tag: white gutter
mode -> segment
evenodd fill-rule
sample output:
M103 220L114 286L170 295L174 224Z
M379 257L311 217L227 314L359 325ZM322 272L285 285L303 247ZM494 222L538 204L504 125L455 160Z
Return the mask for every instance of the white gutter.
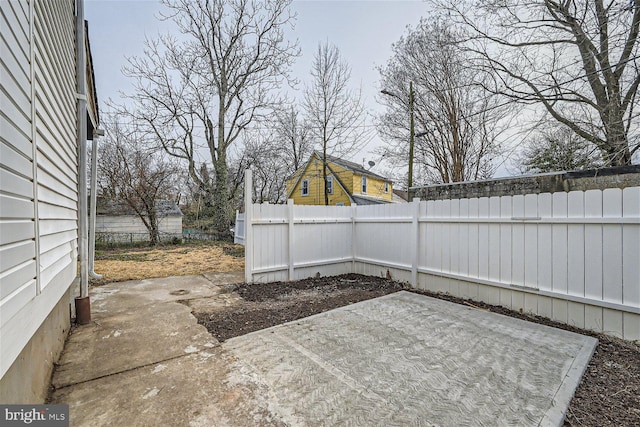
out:
M104 136L104 129L94 129L92 143L91 159L92 163L91 165L90 212L89 237L89 246L88 273L92 278L101 279L102 275L95 273L94 269L95 253L95 239L96 219L97 197L97 175L98 137Z
M76 0L76 72L77 94L77 135L78 157L78 254L80 266L80 298L88 297L88 268L87 264L88 254L88 220L87 215L88 211L87 172L87 113L86 80L85 36L84 15L84 0Z

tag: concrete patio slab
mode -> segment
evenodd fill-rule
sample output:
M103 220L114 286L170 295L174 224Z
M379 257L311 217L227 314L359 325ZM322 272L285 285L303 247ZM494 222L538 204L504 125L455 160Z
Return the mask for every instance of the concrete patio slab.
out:
M560 425L569 401L596 344L595 339L403 291L231 339L220 345L194 319L191 308L231 304L229 275L215 275L172 278L114 284L92 290L93 302L103 310L95 323L76 329L67 342L61 362L54 375L51 403L69 403L71 426L154 425L191 426L313 426L360 425L365 426Z
M227 291L223 285L241 282L245 279L242 272L234 272L232 273L208 273L203 275L187 276L181 276L142 280L138 280L114 283L94 288L91 293L92 317L97 320L101 319L104 315L111 316L118 313L128 313L143 305L161 302L180 301L211 297Z
M164 304L142 305L129 313L118 313L112 316L103 318L91 324L79 327L70 335L52 380L52 384L56 389L108 375L194 353L217 346L219 342L191 316L189 307L178 303Z
M67 402L70 406L71 426L125 426L129 427L164 426L187 426L194 427L285 426L269 412L266 390L242 379L234 380L233 370L238 369L237 362L230 354L217 347L212 349L90 381L61 389L55 393L55 402Z
M592 338L404 291L327 312L294 322L231 339L221 346L249 367L258 386L269 390L272 411L286 424L291 426L376 425L394 426L421 425L431 426L500 425L534 426L561 425L566 408L598 341Z

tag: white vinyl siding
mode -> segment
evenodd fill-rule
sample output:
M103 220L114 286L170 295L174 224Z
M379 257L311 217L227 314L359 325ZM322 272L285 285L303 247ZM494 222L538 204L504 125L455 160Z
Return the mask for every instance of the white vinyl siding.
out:
M74 280L75 266L70 263L71 257L75 257L77 233L77 225L68 220L77 220L77 179L75 69L75 30L74 1L67 1L67 8L63 2L54 2L58 8L38 1L35 8L36 20L42 24L36 26L35 39L36 43L35 56L36 130L35 138L37 147L38 171L38 214L41 221L40 246L41 288L47 287L56 275L63 274L67 280Z
M120 240L125 241L148 241L149 237L148 230L141 219L137 216L133 215L96 215L96 233L112 235L112 239L116 241ZM162 239L169 237L182 237L182 215L160 217L158 223L158 228Z
M32 114L32 98L29 36L30 32L29 13L29 6L21 2L11 2L1 1L0 6L0 87L2 99L0 112L0 315L2 320L16 313L24 303L36 295L35 231L34 224L35 208L34 204L32 130L31 118ZM2 373L4 373L4 356L2 358ZM4 333L4 327L0 331Z
M0 1L0 89L2 93L2 107L0 111L0 330L3 340L0 350L0 377L6 372L22 349L71 285L76 275L77 243L77 182L75 48L75 0L41 1L4 1Z

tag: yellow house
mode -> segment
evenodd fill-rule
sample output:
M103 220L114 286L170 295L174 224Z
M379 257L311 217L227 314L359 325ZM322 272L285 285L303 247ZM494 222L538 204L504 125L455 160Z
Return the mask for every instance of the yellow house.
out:
M329 205L348 206L353 204L362 205L388 203L395 203L399 201L393 195L392 181L374 173L355 163L327 155L327 184ZM306 164L289 177L286 182L287 198L293 199L295 204L302 205L325 205L323 176L322 169L322 154L315 151Z

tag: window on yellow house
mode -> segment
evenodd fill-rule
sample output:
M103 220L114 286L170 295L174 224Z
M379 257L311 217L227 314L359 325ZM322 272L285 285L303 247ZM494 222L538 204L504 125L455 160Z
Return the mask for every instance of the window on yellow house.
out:
M304 196L308 196L309 194L309 184L308 180L303 180L302 182L301 191L301 195Z
M328 176L327 179L327 190L328 194L333 194L333 178L332 176Z
M386 182L384 184L384 192L387 193L389 192L389 184L390 183Z
M362 178L362 193L366 193L367 191L367 178L368 177L364 176Z

